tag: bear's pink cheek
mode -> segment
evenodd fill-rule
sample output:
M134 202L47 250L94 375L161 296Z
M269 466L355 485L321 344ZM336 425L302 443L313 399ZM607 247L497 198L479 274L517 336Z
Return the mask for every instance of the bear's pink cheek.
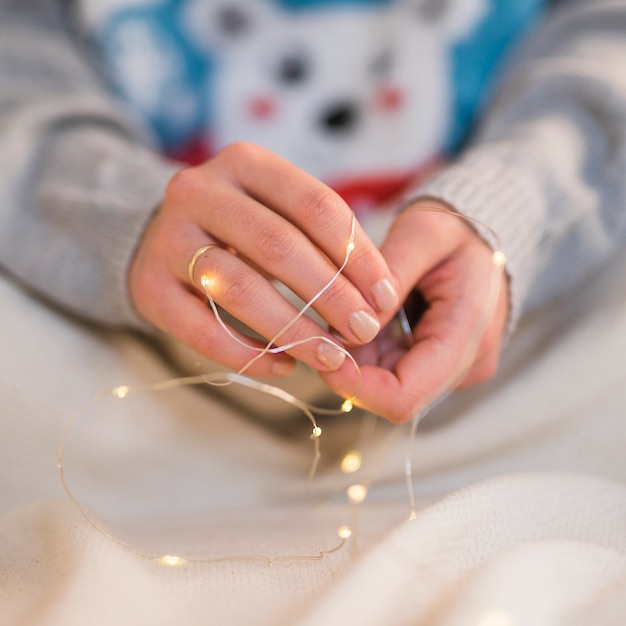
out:
M395 113L402 109L405 103L405 93L402 88L391 84L379 86L374 95L374 105L377 110L384 113Z
M270 121L275 116L277 109L277 104L274 98L267 96L257 96L248 101L245 108L248 117L252 120L259 122L263 122Z

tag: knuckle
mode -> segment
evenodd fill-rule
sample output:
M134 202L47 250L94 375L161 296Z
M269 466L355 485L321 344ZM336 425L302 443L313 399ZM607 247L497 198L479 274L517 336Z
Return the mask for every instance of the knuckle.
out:
M280 337L279 344L284 345L303 342L304 344L308 344L311 339L311 333L307 331L307 329L303 323L299 322ZM303 350L302 346L296 346L291 350L295 349L296 353L300 353Z
M345 308L348 301L347 291L343 282L344 281L336 280L331 286L327 288L322 297L320 304L326 309L334 313L335 312ZM355 310L362 306L362 303L356 303L351 307Z
M284 263L290 259L294 252L297 246L297 237L290 231L278 226L272 225L264 228L260 231L257 241L259 258L267 263L276 264Z
M222 148L218 156L232 162L249 161L254 161L259 157L260 147L252 143L244 141L235 141Z
M227 310L232 307L242 303L254 302L257 299L258 289L253 278L246 276L238 276L227 282L222 282L222 288L219 295L221 305Z
M388 415L386 416L388 420L395 424L403 424L409 421L417 412L418 403L416 398L411 398L404 401L399 401L396 405L392 407Z
M309 191L305 196L303 203L303 217L312 228L321 229L327 229L337 225L344 212L345 205L338 195L328 187L321 191L317 189Z
M172 203L176 205L181 203L188 199L190 195L196 193L200 186L201 178L198 174L197 168L189 167L178 170L171 178L166 185L165 194L166 203Z
M220 339L220 333L223 331L215 325L211 325L201 329L196 332L193 337L188 340L188 345L199 353L209 359L215 359L216 355L215 348L219 345Z
M365 248L361 246L355 246L351 253L350 261L354 266L367 267L376 267L374 264L375 257L372 255L371 250Z

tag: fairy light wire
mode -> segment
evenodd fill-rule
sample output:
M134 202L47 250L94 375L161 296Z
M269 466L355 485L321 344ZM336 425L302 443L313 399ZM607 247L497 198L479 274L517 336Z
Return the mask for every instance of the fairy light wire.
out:
M321 341L333 346L346 356L354 365L357 376L357 385L354 394L348 399L353 403L361 393L362 385L362 376L360 368L351 353L340 345L327 337L318 335L309 337L279 346L273 346L277 341L296 324L325 292L329 290L343 272L349 261L351 254L355 247L356 215L352 213L350 232L345 249L344 260L331 278L297 313L292 319L271 338L262 349L239 338L224 321L215 302L210 290L211 279L205 274L201 277L201 284L213 313L218 323L233 341L246 348L259 353L242 366L237 373L241 375L267 354L278 354L315 340Z
M351 410L362 389L362 372L354 357L342 346L323 336L314 336L279 346L274 345L313 305L332 285L342 273L347 265L354 247L356 218L353 214L343 262L331 278L263 348L249 344L236 336L223 320L209 289L209 280L203 274L201 283L209 304L218 322L234 341L258 353L237 372L224 372L171 379L156 383L133 386L123 385L96 395L73 415L63 428L57 452L57 466L63 488L77 509L91 526L105 537L140 557L169 566L176 566L189 563L205 563L243 560L262 561L271 564L275 562L320 560L326 555L339 551L353 534L353 529L347 525L341 526L337 532L340 542L330 549L317 549L313 555L289 555L270 557L256 554L236 555L204 559L198 559L167 554L155 554L139 551L98 524L74 494L67 481L63 461L64 447L70 430L78 418L85 414L97 401L109 396L124 399L131 393L142 391L156 392L196 384L222 385L238 384L252 388L288 403L302 411L312 424L313 455L307 481L308 494L321 456L319 439L322 433L314 414L336 415ZM277 354L314 340L324 341L331 344L344 353L354 366L358 376L358 384L354 395L344 400L340 410L318 407L302 401L281 388L258 381L243 375L249 368L266 354ZM414 415L410 423L404 467L404 471L409 502L409 519L415 519L416 511L411 454L420 420L433 408L449 395L452 385L432 403ZM454 216L476 225L488 232L496 243L492 258L494 267L503 272L506 260L497 235L492 229L477 219L454 211L435 206L411 206L414 200L410 200L404 206L403 212L420 211L432 211ZM355 525L359 509L369 490L370 481L352 484L347 491L348 499L353 506ZM403 308L398 319L407 340L413 341L411 326ZM501 284L496 280L496 298Z
M477 232L487 233L492 241L488 243L492 250L492 267L496 270L498 279L504 271L507 260L500 238L496 231L478 218L461 213L454 210L432 205L415 205L417 201L426 199L417 197L408 197L399 209L397 214L402 214L425 211L445 214L461 219L476 228ZM417 435L418 426L422 419L449 396L452 392L454 385L462 379L467 371L462 371L452 380L447 389L428 405L417 412L411 419L409 423L409 431L407 439L404 466L404 473L409 505L409 520L415 519L417 515L412 457L412 453ZM398 318L406 342L411 346L414 342L411 327L403 307ZM492 280L487 300L490 307L495 308L500 290L500 280Z
M331 278L263 348L251 345L237 337L223 321L208 286L206 275L202 276L201 283L216 319L221 326L234 341L258 353L236 373L225 372L172 379L152 384L132 386L123 385L97 395L72 416L63 429L57 451L57 466L63 488L74 505L91 526L108 539L129 550L138 556L170 566L196 562L214 562L234 560L260 560L271 564L278 561L305 560L318 560L341 549L352 533L348 526L342 526L337 531L340 541L338 545L329 549L317 549L315 555L290 555L271 557L260 555L238 555L209 559L196 559L171 555L158 555L138 551L125 541L113 534L96 522L72 491L66 479L63 457L66 440L70 430L77 420L97 402L105 397L125 398L131 393L142 391L156 392L196 384L227 385L234 383L249 387L282 400L301 410L313 425L310 437L313 442L313 454L307 480L307 496L310 495L311 486L321 457L320 442L322 431L317 422L314 414L340 414L348 406L344 403L341 410L332 410L308 404L281 388L255 380L243 375L251 366L268 353L280 353L314 340L318 340L331 344L344 353L354 366L358 376L357 388L354 395L348 400L354 401L360 393L362 385L361 371L354 357L342 346L323 336L315 336L292 342L282 346L274 346L277 340L298 322L321 296L330 288L343 272L355 247L356 216L352 214L350 231L343 261Z
M65 444L70 431L75 422L100 400L107 397L117 398L123 400L133 393L145 391L162 391L192 385L209 383L226 379L231 382L245 385L288 402L301 409L314 424L312 438L314 442L314 453L309 474L309 484L312 479L320 457L319 439L321 432L312 413L318 408L301 401L291 394L283 390L232 372L222 372L172 379L151 384L133 386L123 385L98 394L85 404L68 420L62 431L57 451L57 467L63 489L83 518L97 531L108 539L142 558L172 567L190 563L213 563L229 561L262 561L270 565L276 562L287 561L310 561L321 560L325 555L334 553L340 550L353 533L348 526L342 526L336 531L340 542L332 548L316 549L315 554L303 555L281 555L272 557L256 554L229 555L221 557L203 558L145 552L137 549L99 524L75 495L70 487L65 474L64 457Z

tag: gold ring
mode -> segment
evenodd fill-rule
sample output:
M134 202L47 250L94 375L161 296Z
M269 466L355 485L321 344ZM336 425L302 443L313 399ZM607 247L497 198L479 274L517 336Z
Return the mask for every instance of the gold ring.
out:
M199 258L205 253L209 250L213 248L218 248L223 247L219 244L212 243L203 246L197 249L194 253L189 263L188 268L188 273L189 281L191 285L195 285L194 278L194 274L195 266Z

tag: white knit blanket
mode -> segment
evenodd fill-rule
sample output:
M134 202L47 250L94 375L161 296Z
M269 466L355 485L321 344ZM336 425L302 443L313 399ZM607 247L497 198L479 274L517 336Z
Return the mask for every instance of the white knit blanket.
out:
M450 397L422 423L411 453L417 514L411 521L404 475L407 431L379 423L371 433L352 417L323 420L322 457L310 500L305 496L311 452L310 425L302 416L281 417L277 426L252 420L194 387L161 394L132 394L124 401L106 399L103 412L79 419L68 436L64 458L68 480L86 504L133 549L123 547L90 525L62 489L55 456L63 426L79 406L98 392L123 384L151 383L175 375L165 362L137 337L94 330L44 306L6 280L1 280L0 382L0 625L47 625L352 624L516 626L626 624L626 264L623 258L572 297L525 321L509 348L499 376L490 384ZM262 555L276 560L229 559L169 567L135 554L140 549L159 554L179 552L198 557ZM356 445L364 448L365 465L357 474L346 476L337 469L342 455ZM372 481L369 497L359 509L349 508L344 493L349 483ZM314 560L280 559L285 556L315 556L340 544L335 530L346 523L354 533L342 548Z

